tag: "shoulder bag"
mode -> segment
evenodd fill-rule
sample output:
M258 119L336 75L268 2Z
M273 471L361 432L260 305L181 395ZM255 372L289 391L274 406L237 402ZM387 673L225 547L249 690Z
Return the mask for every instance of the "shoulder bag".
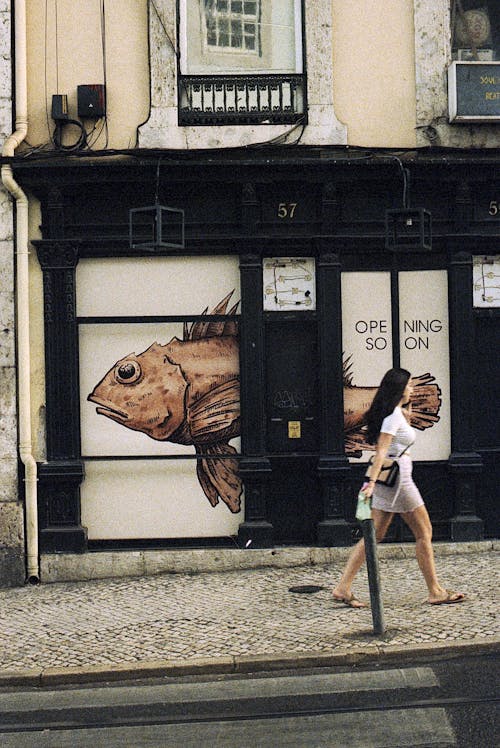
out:
M378 477L375 483L388 487L393 487L395 484L399 474L399 468L398 459L411 447L414 442L412 442L395 458L385 458L384 460ZM368 465L371 466L377 455L373 455L368 461ZM370 480L369 476L365 475L365 480Z

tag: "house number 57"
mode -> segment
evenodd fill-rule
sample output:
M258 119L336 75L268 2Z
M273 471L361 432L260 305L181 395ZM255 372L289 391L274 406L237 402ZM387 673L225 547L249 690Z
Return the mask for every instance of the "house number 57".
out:
M280 219L293 219L297 205L297 203L279 203L278 208L277 214Z

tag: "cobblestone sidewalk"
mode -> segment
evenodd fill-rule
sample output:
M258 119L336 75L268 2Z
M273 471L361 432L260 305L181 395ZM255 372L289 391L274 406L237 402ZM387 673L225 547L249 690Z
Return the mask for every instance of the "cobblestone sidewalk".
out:
M259 569L193 574L165 574L161 576L66 583L0 590L0 674L38 668L66 668L136 664L159 660L183 660L232 656L272 656L343 651L380 647L381 637L374 637L370 610L351 610L333 601L329 589L341 570L341 563L322 566ZM492 551L436 558L441 581L448 587L466 592L466 603L433 607L425 604L426 592L415 559L381 559L380 565L387 632L382 639L385 649L441 642L448 644L488 640L500 642L497 608L499 583L499 552ZM366 570L362 570L356 584L357 595L369 599ZM323 588L311 595L289 591L291 586L314 585Z

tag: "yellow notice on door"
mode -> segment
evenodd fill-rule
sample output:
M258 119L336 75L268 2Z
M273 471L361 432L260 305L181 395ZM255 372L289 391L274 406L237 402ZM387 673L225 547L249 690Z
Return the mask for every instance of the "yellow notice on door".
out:
M288 439L301 439L301 421L288 421Z

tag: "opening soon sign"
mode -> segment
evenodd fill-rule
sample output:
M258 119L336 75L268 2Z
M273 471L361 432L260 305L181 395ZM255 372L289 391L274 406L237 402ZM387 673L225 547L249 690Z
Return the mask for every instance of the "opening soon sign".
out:
M402 271L398 275L399 295L399 331L400 365L409 370L414 378L416 398L422 411L432 413L432 418L415 419L415 426L419 432L416 444L412 451L415 459L441 460L449 457L451 442L450 430L448 292L446 271ZM343 335L343 353L353 387L376 388L385 372L393 366L393 347L391 281L389 272L343 273L342 280Z

